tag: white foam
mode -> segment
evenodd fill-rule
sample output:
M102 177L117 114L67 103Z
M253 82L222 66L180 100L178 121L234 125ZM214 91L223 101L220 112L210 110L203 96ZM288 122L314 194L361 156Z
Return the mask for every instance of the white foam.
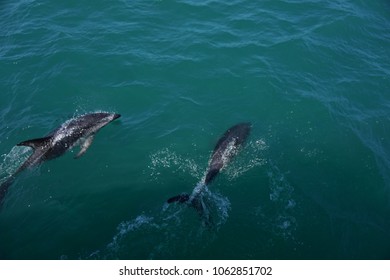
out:
M268 172L270 193L269 196L269 203L265 204L257 209L256 214L261 217L259 221L260 225L265 229L276 235L281 237L284 239L295 240L294 234L297 227L297 222L294 213L297 204L293 197L294 189L292 185L288 182L284 173L282 173L276 165L271 163L270 168Z
M120 247L120 243L123 238L131 232L138 230L143 226L146 225L158 226L154 224L152 224L153 218L154 217L150 217L143 215L141 215L130 221L121 222L118 226L117 228L117 232L114 236L112 240L107 246L107 248L108 248L115 251L116 250Z
M254 168L259 167L265 165L267 161L264 155L264 151L268 149L268 146L263 139L256 139L258 140L253 140L249 142L243 147L240 150L237 158L230 163L226 168L225 172L228 176L229 180L233 180L241 176Z
M150 177L155 180L160 179L162 169L168 169L173 174L177 173L190 174L193 178L198 178L203 175L204 169L197 164L195 160L179 155L168 148L165 148L150 155L150 160L151 162L148 168L150 171Z
M6 177L11 176L24 161L28 158L31 153L32 149L30 147L22 146L14 146L8 154L6 154L2 155L2 162L0 165L0 177Z

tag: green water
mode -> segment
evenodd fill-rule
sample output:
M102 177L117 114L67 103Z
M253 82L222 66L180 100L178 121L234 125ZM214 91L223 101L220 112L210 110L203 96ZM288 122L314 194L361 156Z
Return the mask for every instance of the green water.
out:
M61 157L21 174L10 188L0 212L0 259L390 259L390 58L390 5L388 1L189 1L49 1L19 0L0 2L0 180L4 179L23 162L30 152L27 148L14 146L21 141L45 136L70 118L87 112L106 111L120 113L122 117L99 131L91 147L82 158L74 160L77 148ZM205 198L214 220L213 228L204 227L194 210L184 205L165 205L169 197L192 190L204 175L214 145L228 127L243 121L252 123L252 132L245 146L206 191Z

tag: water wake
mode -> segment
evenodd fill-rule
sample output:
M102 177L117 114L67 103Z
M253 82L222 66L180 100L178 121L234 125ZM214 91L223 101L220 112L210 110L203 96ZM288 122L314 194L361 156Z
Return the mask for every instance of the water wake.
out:
M270 232L274 235L279 236L286 240L294 240L294 234L297 228L297 221L293 214L297 204L293 197L294 188L287 180L284 174L279 169L277 166L271 163L268 173L270 192L268 204L257 208L256 215L260 217L259 222L262 228Z
M0 179L0 184L8 177L15 173L15 172L20 165L28 158L31 153L31 148L23 146L14 146L8 154L6 154L2 155L2 161L0 165Z
M268 145L266 143L263 139L258 139L254 140L248 142L246 146L240 153L235 160L234 160L226 167L225 172L230 180L233 180L243 175L253 169L265 165L267 161L263 153L268 149Z
M204 221L199 222L199 217L196 212L185 204L164 204L158 213L149 215L141 214L130 220L120 222L110 242L101 249L90 254L85 258L92 259L120 259L124 258L131 259L176 259L182 256L192 256L196 258L193 252L201 253L203 249L210 245L217 236L218 232L228 219L231 206L229 199L217 191L210 191L207 186L202 185L199 197L201 203L211 218L211 224L205 225ZM149 175L155 181L159 181L163 176L164 170L177 175L177 173L188 174L195 178L204 178L204 169L193 159L178 154L167 147L150 155ZM268 148L263 140L257 140L248 143L236 160L225 169L229 181L233 180L254 168L266 164L262 152Z

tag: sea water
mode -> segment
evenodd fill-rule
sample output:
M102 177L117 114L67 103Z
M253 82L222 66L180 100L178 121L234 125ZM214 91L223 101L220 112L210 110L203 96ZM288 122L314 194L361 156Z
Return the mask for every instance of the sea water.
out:
M28 139L43 137L72 117L90 112L105 111L120 113L122 117L99 131L86 154L76 161L77 147L63 156L20 174L10 188L0 212L0 259L390 259L390 5L388 0L369 1L219 0L158 0L76 1L4 0L0 4L0 180L5 180L26 158L32 150L14 145ZM205 227L194 209L180 204L166 205L167 198L186 192L190 193L204 175L214 146L225 130L239 122L252 122L252 132L243 148L205 191L204 197L214 221L213 228Z

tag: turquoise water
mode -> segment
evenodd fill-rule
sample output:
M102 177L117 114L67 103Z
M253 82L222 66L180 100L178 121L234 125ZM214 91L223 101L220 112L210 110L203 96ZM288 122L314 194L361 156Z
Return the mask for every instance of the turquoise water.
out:
M88 112L107 111L120 113L123 117L101 129L87 153L81 159L72 159L79 149L21 174L10 188L0 214L0 258L5 259L390 259L390 5L387 0L369 1L217 1L47 1L19 0L0 2L0 177L2 181L32 152L27 148L14 146L21 141L44 136L70 118ZM252 122L252 132L245 146L206 191L205 196L215 223L213 228L204 227L194 210L182 205L165 205L166 199L183 192L191 192L204 175L214 145L227 128L242 121Z

